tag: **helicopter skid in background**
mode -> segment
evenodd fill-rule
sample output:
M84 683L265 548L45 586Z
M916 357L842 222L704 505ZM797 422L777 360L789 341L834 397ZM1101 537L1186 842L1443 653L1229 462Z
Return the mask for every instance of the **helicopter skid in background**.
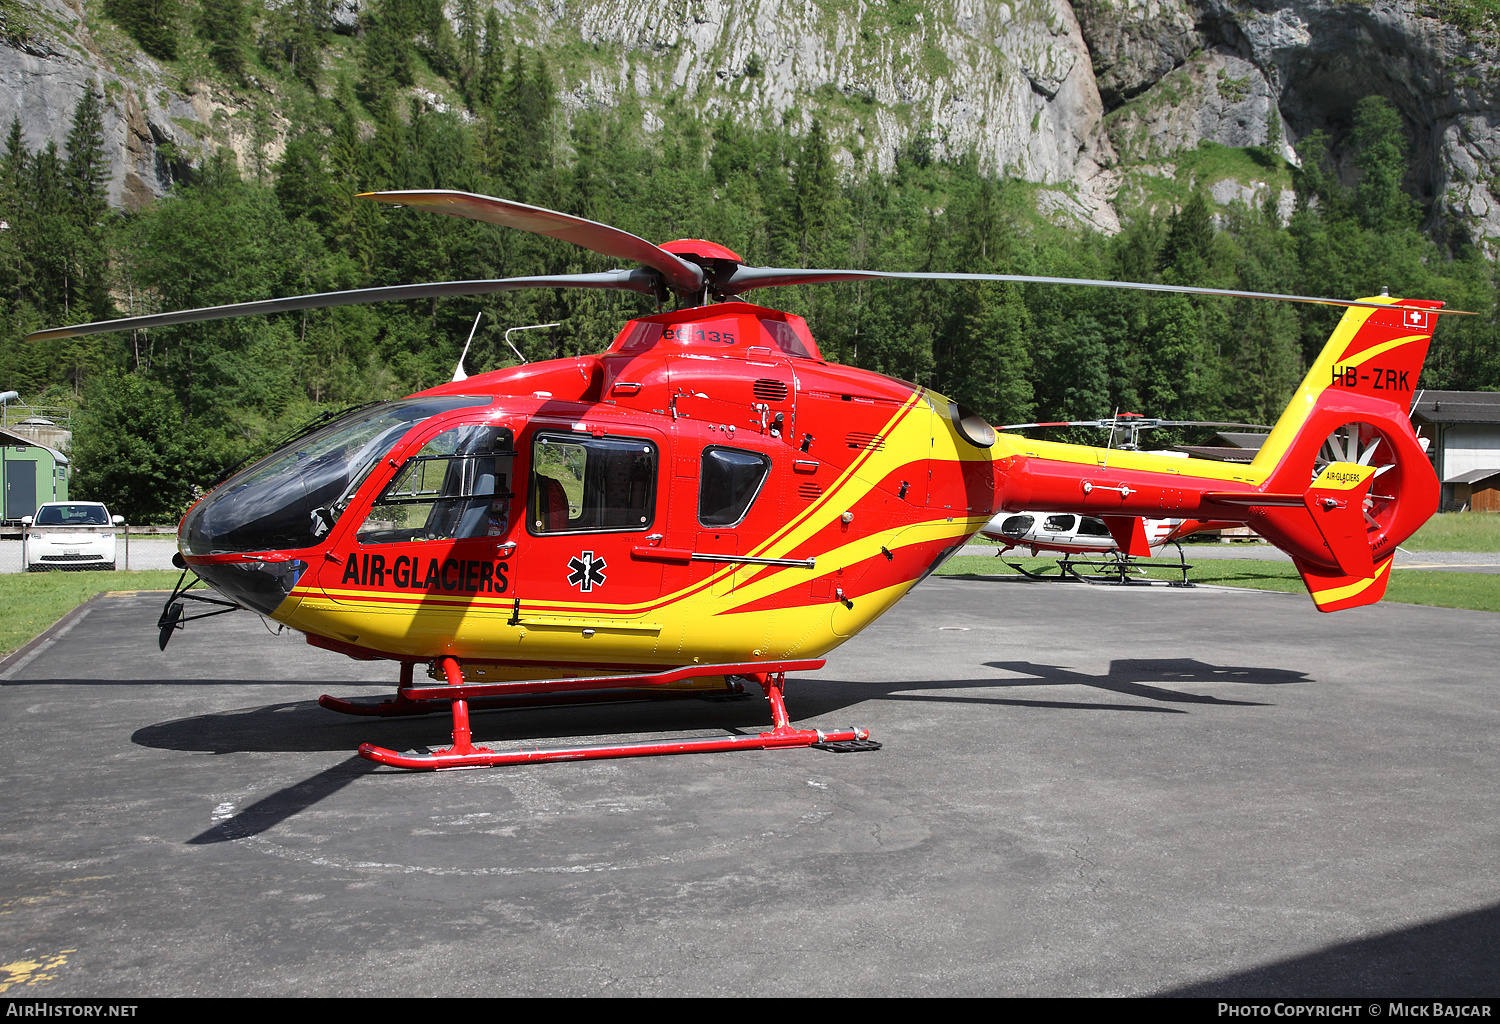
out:
M531 763L754 749L775 749L816 746L838 752L879 749L880 744L869 740L869 731L857 728L830 731L792 728L784 702L785 673L821 669L823 660L684 667L653 674L486 684L465 684L456 659L447 656L438 661L449 685L412 687L410 665L403 665L402 682L395 699L374 706L357 704L324 695L319 702L323 707L340 712L383 717L424 714L450 707L453 717L453 747L428 754L404 754L367 743L360 746L359 755L380 764L416 770L440 770ZM695 676L749 676L764 690L772 708L772 730L757 734L646 741L633 743L496 752L473 744L469 720L469 701L529 695L554 695L563 699L618 699L598 692L657 687Z
M1032 571L1021 565L1007 562L1005 564L1027 578L1042 581L1061 581L1076 580L1095 585L1149 585L1160 581L1146 576L1146 567L1127 554L1113 553L1094 559L1079 559L1072 553L1066 553L1058 562L1058 575L1049 575ZM1181 573L1181 579L1164 581L1171 587L1188 588L1196 586L1188 580L1188 572L1194 567L1185 561L1185 555L1180 545L1173 542L1179 556L1179 565L1153 563L1153 567Z

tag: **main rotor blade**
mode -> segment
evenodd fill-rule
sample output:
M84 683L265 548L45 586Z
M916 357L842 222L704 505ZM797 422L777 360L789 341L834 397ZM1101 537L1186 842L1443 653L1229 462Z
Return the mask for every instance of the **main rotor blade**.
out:
M322 293L111 320L40 331L28 335L26 341L43 341L118 331L151 328L242 316L268 314L309 309L436 297L485 294L532 288L558 287L631 290L650 296L656 296L658 279L655 271L638 269L584 274L428 283Z
M1386 303L1162 284L1020 275L951 273L920 273L756 267L738 266L729 276L713 284L721 296L729 297L754 288L878 279L1073 285L1131 290L1287 301L1324 305L1381 309L1410 308L1432 313L1457 313L1475 315L1463 311L1421 307L1407 307Z
M356 197L394 205L408 206L509 227L562 240L610 257L632 260L657 270L672 290L684 296L701 292L705 277L701 268L639 237L613 227L556 211L492 197L450 190L413 190L363 193Z

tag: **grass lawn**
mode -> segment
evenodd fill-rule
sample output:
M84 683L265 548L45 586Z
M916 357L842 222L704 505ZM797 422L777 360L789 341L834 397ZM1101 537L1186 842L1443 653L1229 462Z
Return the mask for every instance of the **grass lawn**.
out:
M1383 600L1405 603L1495 612L1500 612L1500 574L1442 572L1398 569L1394 571ZM1254 560L1206 559L1197 563L1188 575L1191 582L1305 594L1305 588L1291 563ZM952 559L939 570L940 575L979 575L1014 574L1000 559L990 556L959 556ZM1047 571L1049 575L1056 575L1056 559L1038 558L1008 559L1034 572ZM1180 579L1180 574L1157 569L1149 573L1154 579ZM1188 561L1192 564L1192 550L1187 548Z
M179 578L179 572L168 570L55 572L0 575L0 657L17 649L94 594L105 591L136 590L170 590Z
M1400 546L1411 551L1500 552L1500 514L1483 512L1461 512L1434 515L1416 534Z
M148 570L104 572L60 572L0 575L0 657L14 651L94 594L107 591L168 590L178 581L177 571ZM1491 574L1395 570L1384 600L1406 603L1500 612L1500 575ZM1291 564L1256 560L1201 560L1189 574L1193 582L1297 593L1306 592ZM942 575L1007 575L1015 573L1001 559L990 556L957 556L938 571ZM1455 527L1440 522L1438 536L1445 538L1427 550L1493 550L1489 548L1451 546L1454 538L1480 538L1471 542L1481 543L1485 533L1469 521L1475 514L1455 514L1437 518L1462 520ZM1008 558L1034 572L1057 575L1056 558ZM1164 558L1161 567L1148 570L1152 578L1167 580L1179 578ZM1186 550L1191 564L1191 546ZM1500 527L1500 516L1492 517Z

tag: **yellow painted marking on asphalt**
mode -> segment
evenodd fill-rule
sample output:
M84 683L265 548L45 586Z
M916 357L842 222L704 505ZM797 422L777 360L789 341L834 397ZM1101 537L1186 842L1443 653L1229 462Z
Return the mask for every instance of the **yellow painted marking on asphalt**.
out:
M53 972L67 963L67 954L76 953L77 949L65 949L55 954L37 959L23 959L0 965L0 994L7 993L12 987L29 986L46 983L56 979L57 975Z

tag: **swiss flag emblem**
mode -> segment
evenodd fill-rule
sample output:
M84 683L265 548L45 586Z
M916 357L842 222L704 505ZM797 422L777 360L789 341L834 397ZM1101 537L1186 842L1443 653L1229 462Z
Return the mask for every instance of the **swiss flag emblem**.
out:
M1409 309L1404 311L1404 325L1413 328L1426 329L1428 316L1427 312L1415 309Z

